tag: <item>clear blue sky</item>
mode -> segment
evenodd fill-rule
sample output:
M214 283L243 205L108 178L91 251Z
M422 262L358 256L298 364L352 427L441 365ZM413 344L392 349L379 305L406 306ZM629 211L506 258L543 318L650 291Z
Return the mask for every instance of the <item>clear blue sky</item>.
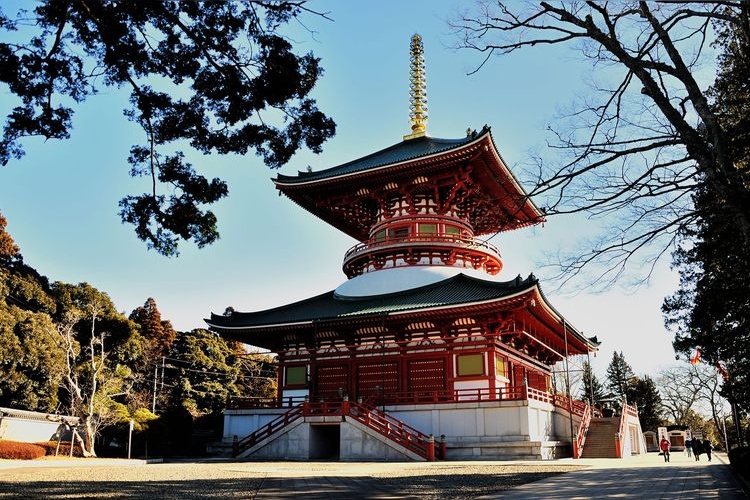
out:
M54 281L87 282L108 293L125 314L154 296L164 317L182 331L206 326L201 319L230 305L243 312L274 307L333 289L346 279L340 268L345 251L357 242L316 219L284 197L279 197L270 179L276 174L255 157L203 157L193 152L190 160L208 176L218 176L229 182L230 196L213 208L219 219L220 241L202 251L183 243L180 258L168 259L146 249L129 226L120 224L117 203L126 194L137 194L147 188L143 181L129 178L126 160L130 145L143 140L142 132L123 117L128 95L115 89L107 89L78 108L70 141L25 140L27 156L0 169L0 210L8 220L8 230L21 248L26 262ZM313 50L326 70L315 92L320 107L336 121L339 133L325 145L323 154L300 153L281 172L292 175L298 170L327 168L395 144L408 132L409 37L416 31L423 36L428 82L429 134L436 137L461 137L467 129L490 125L498 148L512 168L524 159L528 150L545 146L544 126L554 118L556 111L587 90L583 80L591 70L572 49L540 48L492 60L478 74L466 76L482 60L480 54L453 50L447 22L459 1L385 1L375 3L315 1L312 7L329 12L333 22L307 17L307 26L317 32L314 36L300 29L293 34L300 51ZM595 295L564 296L555 292L558 283L542 281L542 287L555 307L588 336L596 335L603 344L593 363L596 373L603 374L614 350L620 351L638 374L655 374L659 367L675 363L670 337L663 326L659 307L664 297L675 289L678 282L665 263L657 269L650 286L633 292L617 288ZM504 280L532 272L543 278L539 265L546 254L569 248L584 237L585 221L552 219L542 228L525 229L491 239L504 255ZM0 110L4 113L12 102L4 89L0 89Z

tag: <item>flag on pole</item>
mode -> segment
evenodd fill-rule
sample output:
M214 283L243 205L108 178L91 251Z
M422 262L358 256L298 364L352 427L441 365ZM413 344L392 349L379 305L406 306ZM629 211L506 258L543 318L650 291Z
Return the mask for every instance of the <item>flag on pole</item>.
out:
M693 356L690 360L690 363L694 365L698 364L700 361L700 349L698 348L697 347L695 353Z
M724 366L718 361L717 361L715 365L718 371L721 375L726 382L729 378L729 374Z

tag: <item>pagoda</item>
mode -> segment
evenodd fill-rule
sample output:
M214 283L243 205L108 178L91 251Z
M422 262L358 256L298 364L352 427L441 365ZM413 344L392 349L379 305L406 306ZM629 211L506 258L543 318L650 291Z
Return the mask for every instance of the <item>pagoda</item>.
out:
M213 314L205 322L222 337L270 350L278 360L278 397L273 401L233 400L226 411L224 441L233 443L234 456L283 459L338 458L344 460L372 459L497 458L543 459L578 453L585 435L591 408L562 394L554 394L551 381L554 366L572 356L594 352L599 344L576 329L550 304L533 275L502 281L497 278L503 267L500 251L486 240L499 233L541 223L544 218L505 163L487 126L456 139L439 139L427 135L426 81L421 37L414 35L411 40L410 133L393 146L331 168L275 177L274 184L280 192L306 210L359 241L344 254L342 269L348 279L334 290L301 301L262 311Z

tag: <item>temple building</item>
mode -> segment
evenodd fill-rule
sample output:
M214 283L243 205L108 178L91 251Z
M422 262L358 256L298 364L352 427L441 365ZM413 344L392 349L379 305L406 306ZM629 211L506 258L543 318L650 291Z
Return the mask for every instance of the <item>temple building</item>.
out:
M225 411L224 439L235 456L280 459L338 458L343 460L542 459L582 454L593 411L586 405L552 389L553 366L566 366L569 357L595 352L599 344L575 328L548 302L535 275L500 280L503 263L499 250L487 241L493 235L544 222L544 215L526 193L503 160L488 126L455 139L432 138L427 134L426 82L421 38L416 34L411 40L410 133L394 145L332 168L275 177L276 188L299 206L359 241L344 254L342 269L348 279L337 288L305 300L262 311L213 314L206 320L211 330L226 338L270 350L278 358L278 397L273 402L235 403ZM621 456L641 449L631 412L625 411L616 441L613 431L610 446Z

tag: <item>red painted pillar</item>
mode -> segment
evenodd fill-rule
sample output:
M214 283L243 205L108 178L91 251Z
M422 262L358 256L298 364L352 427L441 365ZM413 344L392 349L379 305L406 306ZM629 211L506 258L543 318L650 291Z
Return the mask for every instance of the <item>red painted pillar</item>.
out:
M435 461L435 444L434 437L431 433L428 438L427 449L427 460L430 461Z

